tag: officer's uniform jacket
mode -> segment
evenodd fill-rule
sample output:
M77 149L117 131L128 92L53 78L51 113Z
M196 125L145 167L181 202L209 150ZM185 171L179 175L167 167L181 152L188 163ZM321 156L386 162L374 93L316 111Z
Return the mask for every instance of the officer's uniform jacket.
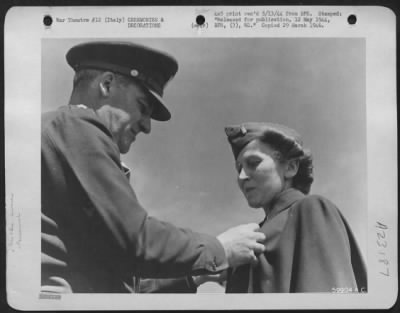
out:
M253 267L249 265L241 266L235 269L229 269L226 289L226 293L280 293L303 292L362 292L367 291L367 281L365 267L354 237L349 226L337 208L328 200L319 196L306 196L295 189L288 189L280 194L272 206L269 216L261 225L261 231L266 235L265 252L258 257L258 264Z
M113 140L112 135L93 110L71 106L65 106L56 111L44 114L42 118L42 143L41 147L42 185L42 291L61 292L127 292L125 281L132 283L132 276L149 277L177 277L189 274L214 273L226 268L227 262L223 247L216 238L184 229L180 229L149 216L139 203L135 194L123 172L121 165L119 149Z

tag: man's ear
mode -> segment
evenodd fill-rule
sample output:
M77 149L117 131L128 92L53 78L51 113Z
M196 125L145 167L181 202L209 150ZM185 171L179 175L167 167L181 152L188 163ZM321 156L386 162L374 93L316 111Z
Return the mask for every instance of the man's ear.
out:
M289 179L294 177L297 173L299 168L299 159L292 159L287 161L286 168L285 177Z
M103 97L109 97L111 88L115 81L115 75L111 72L105 72L103 73L102 73L99 80L99 84L100 92Z

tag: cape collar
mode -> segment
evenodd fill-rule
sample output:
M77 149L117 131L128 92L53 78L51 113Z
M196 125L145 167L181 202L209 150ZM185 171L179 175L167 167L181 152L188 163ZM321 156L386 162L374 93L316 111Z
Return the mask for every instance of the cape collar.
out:
M290 188L281 192L275 199L271 205L271 209L269 214L268 215L264 220L262 223L263 224L268 220L269 220L291 206L292 204L305 197L305 195L301 192L296 189L292 188Z

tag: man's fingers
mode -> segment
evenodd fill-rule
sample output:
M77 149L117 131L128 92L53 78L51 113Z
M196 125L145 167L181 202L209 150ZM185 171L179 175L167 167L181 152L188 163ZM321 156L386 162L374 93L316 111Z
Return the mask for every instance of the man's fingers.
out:
M266 239L265 234L260 231L260 228L258 224L254 223L250 223L245 225L244 225L248 230L252 232L252 237L257 241L263 241Z
M250 264L257 264L258 260L254 252L255 251L251 251L250 256Z
M251 265L254 266L258 264L259 260L258 261L257 257L253 258L252 258L250 262Z
M216 237L221 243L225 250L228 260L229 265L233 267L248 263L253 262L258 258L255 256L261 254L265 249L262 243L267 237L260 230L258 223L247 223L249 224L244 224L234 227Z
M245 226L250 230L255 231L259 229L260 228L258 224L256 223L250 223L245 225L243 226Z
M254 232L254 237L253 235L254 240L259 241L257 242L261 242L265 241L266 237L264 233L260 232Z
M255 243L253 247L252 248L255 254L260 254L264 252L265 251L265 247L264 245L259 243Z

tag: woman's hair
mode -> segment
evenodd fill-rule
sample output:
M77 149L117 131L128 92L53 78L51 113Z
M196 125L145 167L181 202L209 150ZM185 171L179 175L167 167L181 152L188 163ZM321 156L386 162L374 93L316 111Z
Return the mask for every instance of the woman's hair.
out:
M303 148L299 142L295 141L291 138L285 137L277 133L269 132L265 132L259 139L260 141L265 143L271 146L277 152L275 156L278 161L282 162L294 159L299 159L299 166L298 170L296 174L292 180L292 187L299 190L305 194L309 194L313 180L313 161L311 152L308 150Z

